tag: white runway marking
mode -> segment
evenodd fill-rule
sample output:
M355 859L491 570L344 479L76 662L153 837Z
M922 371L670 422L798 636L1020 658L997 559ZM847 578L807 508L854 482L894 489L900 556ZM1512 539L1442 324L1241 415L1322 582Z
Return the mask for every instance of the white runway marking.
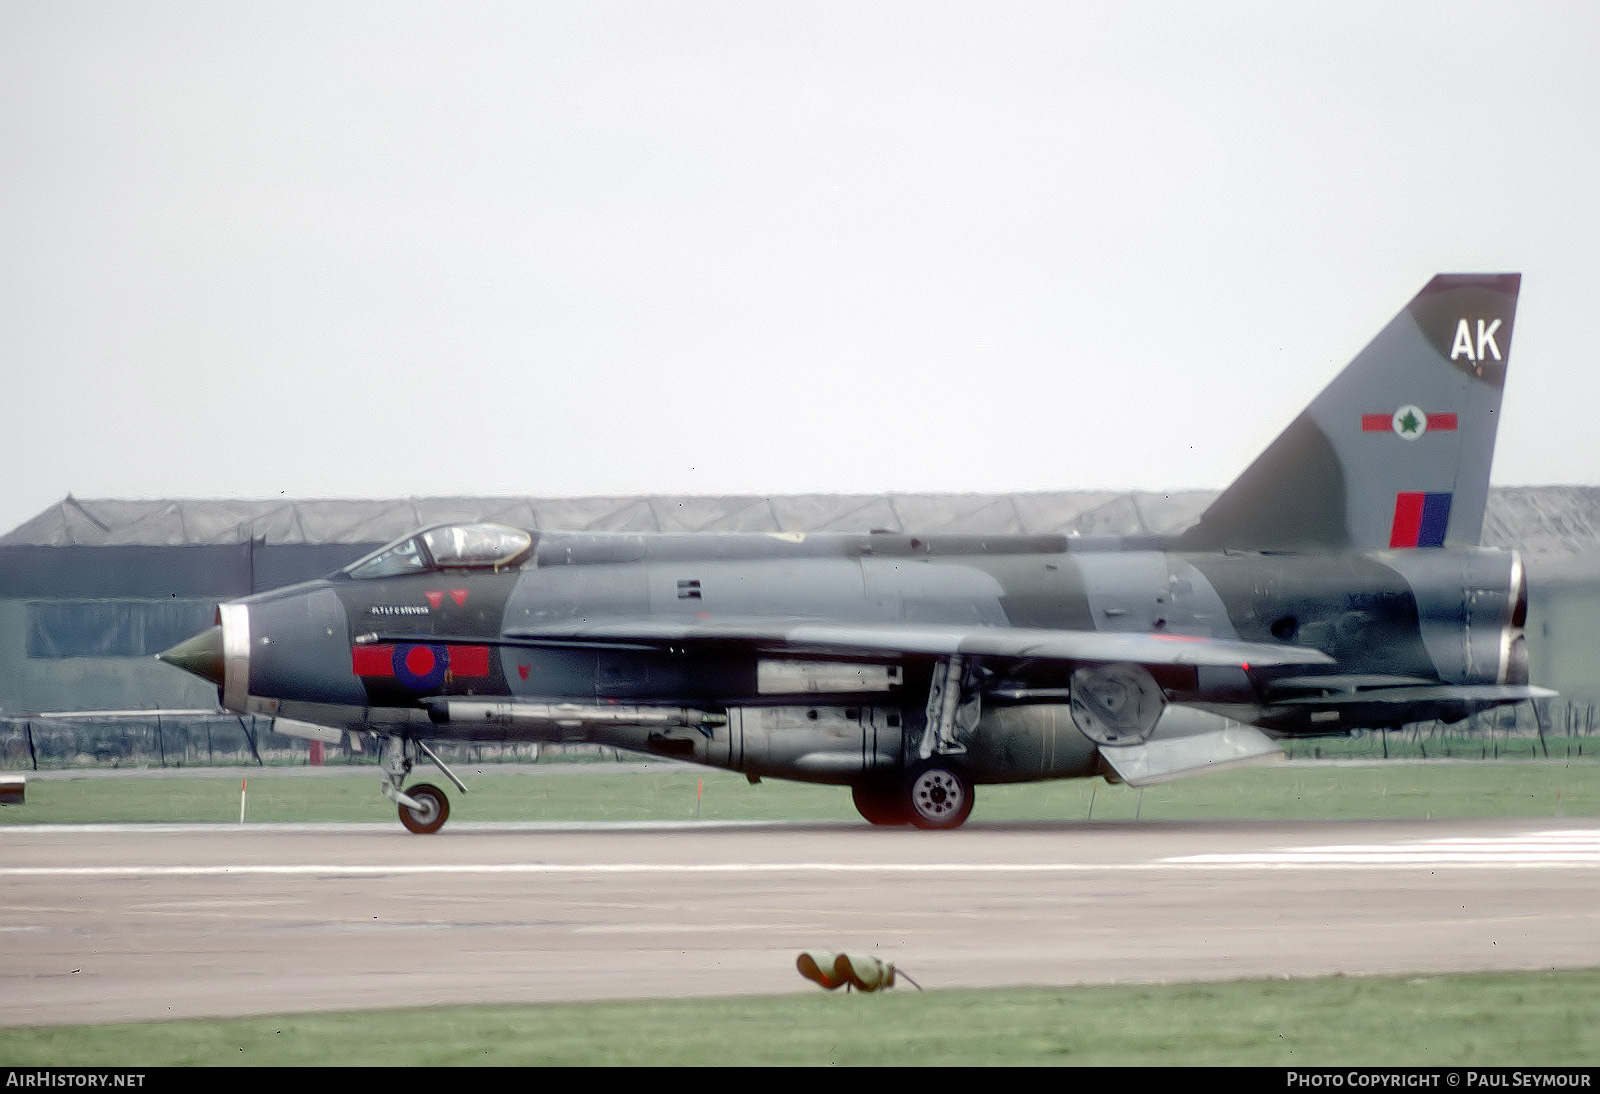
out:
M517 875L734 874L764 875L790 873L862 874L1035 874L1197 869L1443 869L1600 867L1600 830L1562 830L1491 838L1448 838L1380 844L1330 845L1271 850L1201 854L1135 862L726 862L545 863L257 864L54 867L0 867L0 878L46 877L269 876L377 877L403 875Z
M1262 852L1214 853L1178 857L1164 861L1174 865L1221 867L1435 867L1524 867L1600 865L1600 830L1565 830L1500 837L1476 838L1456 837L1386 844L1329 845Z
M466 863L370 865L357 864L53 867L0 867L0 877L49 877L281 875L364 876L435 874L680 874L865 873L1031 873L1164 868L1162 863L880 863L803 862L731 863L607 863L595 864L527 863L474 864Z
M395 822L253 822L37 824L0 826L0 836L9 831L31 834L128 834L281 833L326 834L378 833L410 838ZM549 821L451 822L448 833L471 832L641 832L732 831L747 829L797 827L793 823L751 820L681 821ZM799 826L809 828L862 828L861 822L839 821L800 822Z

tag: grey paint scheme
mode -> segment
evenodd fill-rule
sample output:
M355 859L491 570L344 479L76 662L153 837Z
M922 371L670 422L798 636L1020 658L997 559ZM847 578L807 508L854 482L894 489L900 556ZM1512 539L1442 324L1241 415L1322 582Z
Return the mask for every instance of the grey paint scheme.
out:
M404 742L418 738L588 740L776 777L851 784L867 818L951 827L970 810L972 783L1100 774L1147 783L1274 755L1270 733L1320 733L1465 714L1533 697L1521 649L1527 590L1515 555L1462 546L1478 537L1518 282L1516 275L1440 275L1369 345L1189 531L1172 539L945 535L537 535L512 569L464 569L357 580L347 570L324 581L236 602L227 614L249 637L247 708L399 739L389 788L409 826L427 812L399 786L411 763ZM1443 548L1393 550L1405 494L1452 496ZM207 633L162 656L200 673L220 671L212 646L238 648L243 635ZM890 665L895 671L794 673L760 672L762 659ZM1407 438L1375 421L1407 405L1435 416L1436 427ZM224 695L245 690L229 658ZM834 695L812 686L827 678L851 685Z
M1185 547L1206 550L1228 548L1298 550L1373 549L1390 547L1395 498L1401 491L1452 495L1445 546L1476 545L1480 536L1521 275L1493 275L1440 275L1434 278L1314 400L1178 542ZM1428 428L1411 438L1392 430L1364 430L1364 417L1394 413L1406 407L1455 416L1454 428ZM1457 342L1463 323L1467 328L1467 346Z
M1273 711L1239 665L1297 670L1335 664L1347 672L1455 684L1507 684L1504 649L1516 598L1514 555L1489 550L1392 551L1330 555L1252 554L1212 555L1082 549L1046 554L1009 552L1005 536L984 543L993 553L944 556L936 539L922 544L923 555L883 559L863 552L901 537L819 536L763 542L767 537L718 538L715 558L694 559L676 543L663 563L639 537L619 537L614 548L638 548L638 563L567 561L562 536L545 536L540 555L553 563L504 574L459 577L476 590L507 585L504 611L491 634L440 631L431 615L384 626L335 618L340 582L251 598L251 694L362 707L361 685L341 655L357 636L386 643L445 639L496 644L508 695L584 701L630 694L654 702L682 692L721 703L761 700L752 682L756 658L797 651L801 656L929 659L957 653L1025 662L1041 658L1058 664L1004 666L1001 674L1063 687L1067 665L1094 659L1205 667L1209 674L1173 691L1199 706L1220 695L1216 708L1239 714L1239 693L1255 693L1257 719ZM721 650L721 664L748 667L745 676L696 672L726 686L718 693L674 673L628 676L627 665L675 661L696 647ZM1273 629L1292 617L1295 642L1285 643ZM359 725L382 724L379 712L363 710ZM678 596L686 582L696 582L694 598Z

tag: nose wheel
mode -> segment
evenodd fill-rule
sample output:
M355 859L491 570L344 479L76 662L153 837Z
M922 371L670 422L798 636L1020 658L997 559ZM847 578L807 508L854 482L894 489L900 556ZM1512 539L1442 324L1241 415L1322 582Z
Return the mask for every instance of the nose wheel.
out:
M449 815L449 804L446 795L432 784L417 784L406 790L406 796L416 803L416 808L402 801L398 805L399 818L404 827L415 834L430 834L436 832L444 825Z

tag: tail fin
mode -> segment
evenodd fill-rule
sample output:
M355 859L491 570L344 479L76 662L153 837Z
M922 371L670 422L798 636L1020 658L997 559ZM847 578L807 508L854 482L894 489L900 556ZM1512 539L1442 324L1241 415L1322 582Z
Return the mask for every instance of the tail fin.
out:
M1476 544L1480 537L1521 274L1438 275L1417 295L1175 543L1179 549L1323 550L1345 548L1431 547Z

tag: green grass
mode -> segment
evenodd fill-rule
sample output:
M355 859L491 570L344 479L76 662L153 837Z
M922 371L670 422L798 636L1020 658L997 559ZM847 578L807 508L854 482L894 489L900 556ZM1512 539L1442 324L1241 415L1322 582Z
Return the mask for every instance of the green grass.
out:
M0 1066L341 1065L829 1065L1233 1065L1592 1066L1600 1062L1600 970L1391 978L1342 978L1145 986L831 994L612 1003L431 1008L90 1027L0 1029Z
M1398 759L1402 758L1488 760L1600 760L1600 737L1589 735L1568 736L1494 733L1448 735L1401 731L1390 732L1368 731L1345 737L1315 737L1280 741L1291 759Z
M1158 819L1391 819L1600 817L1600 762L1587 759L1544 763L1381 764L1346 766L1287 763L1235 770L1136 791L1094 779L978 788L975 821L1052 821L1088 819L1099 820ZM848 789L769 780L752 786L742 776L712 769L616 773L615 769L544 775L502 773L462 768L470 793L462 795L430 768L417 773L448 791L455 821L557 820L608 821L694 819L721 820L856 820ZM238 822L241 779L231 778L114 778L30 780L25 805L0 808L0 823L175 822ZM395 822L395 808L379 794L379 776L248 778L248 821Z

